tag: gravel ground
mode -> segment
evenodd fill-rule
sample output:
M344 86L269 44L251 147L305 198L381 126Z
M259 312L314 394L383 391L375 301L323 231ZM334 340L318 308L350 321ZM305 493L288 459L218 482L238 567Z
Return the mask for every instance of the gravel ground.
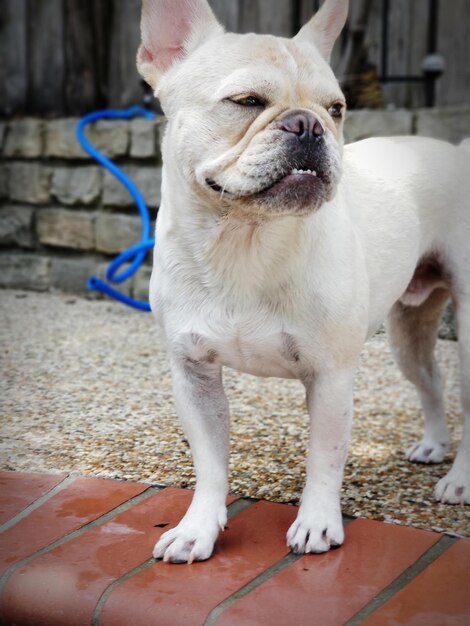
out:
M65 472L193 487L194 478L188 446L174 413L169 371L162 343L151 315L140 313L113 302L81 299L73 296L0 291L0 415L1 423L0 468L9 470ZM448 415L453 435L451 451L443 464L430 466L407 463L403 451L421 436L422 418L414 389L401 376L393 362L384 334L375 336L365 348L356 387L354 429L342 495L344 513L470 536L470 508L434 503L433 486L449 468L461 436L456 343L440 340L437 354L446 374ZM230 485L232 493L275 501L297 503L304 480L307 437L307 422L302 385L295 381L256 378L226 370L225 383L232 411L232 437Z

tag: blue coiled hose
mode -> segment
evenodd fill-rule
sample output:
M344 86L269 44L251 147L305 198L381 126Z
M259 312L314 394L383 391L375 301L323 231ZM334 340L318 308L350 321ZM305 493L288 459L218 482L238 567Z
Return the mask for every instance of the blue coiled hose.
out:
M132 196L139 210L142 224L141 238L139 242L121 253L109 264L105 276L109 283L118 284L133 276L143 263L149 251L154 247L155 241L151 236L151 222L148 208L142 195L133 181L115 164L92 145L85 135L85 129L88 124L101 119L128 119L139 116L143 116L147 119L155 119L155 114L151 111L140 106L133 106L123 110L107 109L90 113L81 118L76 127L76 137L82 147L93 158L116 177L118 181L122 183ZM87 282L87 288L99 291L125 304L140 310L151 311L149 302L136 300L122 293L96 276L91 276ZM130 264L127 268L121 269L122 265L129 262Z

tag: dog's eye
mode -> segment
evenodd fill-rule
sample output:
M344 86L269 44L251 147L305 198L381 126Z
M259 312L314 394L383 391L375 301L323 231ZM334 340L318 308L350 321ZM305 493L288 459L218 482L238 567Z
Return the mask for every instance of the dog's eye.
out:
M342 103L338 102L339 103L335 103L329 107L328 111L329 115L333 118L339 119L342 117L344 106Z
M239 105L246 107L264 107L265 103L262 99L257 96L253 95L248 95L246 96L237 96L229 99L233 102Z

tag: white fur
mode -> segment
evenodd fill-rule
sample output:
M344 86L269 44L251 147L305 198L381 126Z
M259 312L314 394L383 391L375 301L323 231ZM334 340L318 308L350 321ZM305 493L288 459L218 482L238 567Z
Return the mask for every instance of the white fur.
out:
M371 139L342 148L342 122L329 117L328 106L343 97L325 58L324 41L333 40L343 23L347 1L327 0L330 36L321 35L321 55L315 46L315 29L302 29L302 37L286 40L266 36L221 34L218 30L184 59L177 57L154 86L170 119L163 146L164 159L162 201L157 224L155 258L150 291L151 305L164 330L170 356L177 410L191 445L197 477L194 499L182 522L158 541L153 556L170 561L189 562L208 558L226 517L229 415L220 372L223 365L256 375L299 378L306 387L311 431L306 484L298 516L286 538L295 552L322 552L343 541L339 495L350 435L353 381L363 343L387 317L397 359L406 376L417 385L427 420L424 440L408 451L410 461L440 462L448 444L440 376L432 355L437 320L449 293L454 300L459 324L464 435L454 466L436 487L436 497L445 502L470 503L470 256L470 155L461 148L424 138ZM324 168L329 177L321 200L306 208L295 195L282 206L275 196L267 203L256 200L258 191L276 180L286 158L284 121L291 110L318 118L324 129ZM445 273L408 288L421 259L436 256L445 268ZM256 113L225 99L254 92L270 103ZM188 0L184 3L201 15L202 0ZM310 31L314 41L304 40Z

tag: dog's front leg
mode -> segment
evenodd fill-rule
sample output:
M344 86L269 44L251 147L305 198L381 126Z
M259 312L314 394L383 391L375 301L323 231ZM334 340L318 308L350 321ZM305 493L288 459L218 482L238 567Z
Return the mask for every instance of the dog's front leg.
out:
M352 393L355 369L348 370L320 372L307 386L307 402L310 418L310 443L307 461L307 477L297 518L287 533L287 544L296 553L319 553L327 551L333 546L342 545L344 538L340 502L340 491L349 442L353 410Z
M222 384L221 366L213 364L178 358L172 358L172 371L174 394L177 411L191 448L196 474L196 488L190 507L177 527L165 533L157 543L152 556L171 562L189 562L207 559L211 556L219 530L224 528L227 519L226 506L226 497L228 492L229 408Z

